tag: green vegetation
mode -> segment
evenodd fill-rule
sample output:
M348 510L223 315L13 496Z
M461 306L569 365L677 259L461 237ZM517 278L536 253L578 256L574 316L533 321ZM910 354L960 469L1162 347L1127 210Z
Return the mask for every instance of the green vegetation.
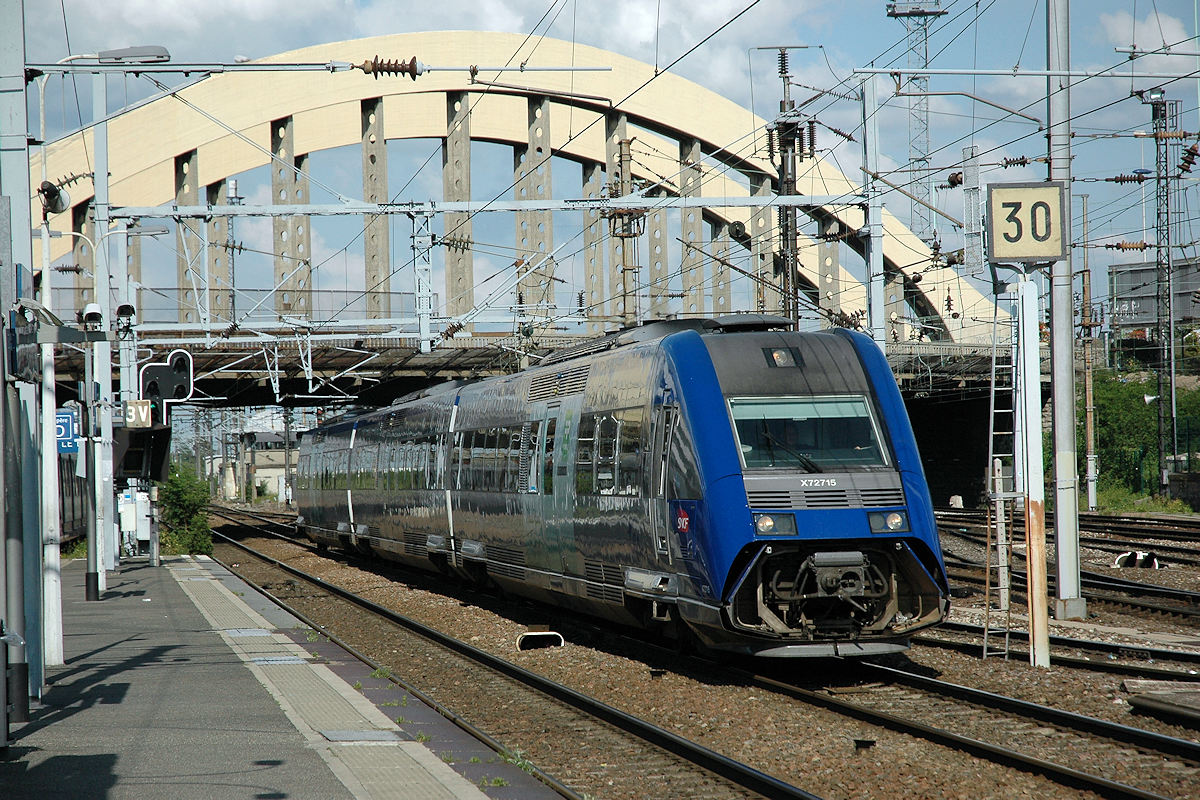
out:
M1158 489L1158 430L1157 381L1153 375L1145 373L1119 374L1109 371L1097 371L1094 378L1096 449L1100 472L1097 499L1100 510L1118 512L1129 511L1190 513L1191 509L1182 501L1151 497ZM1200 389L1188 388L1181 383L1177 389L1177 427L1181 463L1172 469L1187 471L1190 460L1200 472L1200 458L1186 458L1188 453L1200 455ZM1078 448L1081 491L1084 490L1085 452L1084 402L1079 402ZM1052 461L1046 461L1049 480Z
M211 554L213 549L211 531L208 524L206 509L211 500L207 484L199 480L190 472L173 465L168 480L159 487L160 527L160 552L165 555L174 554Z
M60 552L60 559L83 559L87 557L87 542L86 538L79 538L63 546Z
M509 785L509 783L506 779L498 777L490 778L484 777L479 784L480 788L497 787L504 787Z
M370 677L377 679L389 679L391 676L390 670L385 667L381 667L374 670L370 673Z
M421 732L416 735L415 740L420 743L425 743L431 740L431 738L427 733ZM398 724L404 724L399 722L400 717L398 720Z
M523 751L519 749L513 749L512 751L502 754L502 760L507 763L513 765L527 773L532 774L535 768L532 762L527 759Z

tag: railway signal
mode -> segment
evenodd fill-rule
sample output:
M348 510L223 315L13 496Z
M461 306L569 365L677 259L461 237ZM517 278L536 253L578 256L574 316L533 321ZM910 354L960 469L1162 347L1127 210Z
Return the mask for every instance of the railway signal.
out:
M139 383L141 400L149 401L151 422L152 426L167 425L169 421L169 404L186 401L193 394L193 365L190 353L183 350L173 350L165 363L146 364L141 369Z

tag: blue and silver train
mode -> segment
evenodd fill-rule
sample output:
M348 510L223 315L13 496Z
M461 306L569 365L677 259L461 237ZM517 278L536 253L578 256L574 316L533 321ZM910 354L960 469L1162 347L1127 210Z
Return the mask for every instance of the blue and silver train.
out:
M450 574L519 595L691 640L709 649L764 656L850 656L900 651L914 631L942 622L948 612L948 586L928 489L901 396L880 349L868 337L850 331L790 332L781 318L751 315L709 320L659 322L624 331L564 352L518 374L423 390L377 411L327 424L303 434L296 482L300 529L312 540Z

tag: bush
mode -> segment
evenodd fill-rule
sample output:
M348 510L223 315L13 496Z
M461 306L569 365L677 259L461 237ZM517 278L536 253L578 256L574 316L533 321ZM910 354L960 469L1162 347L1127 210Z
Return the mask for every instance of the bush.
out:
M1193 511L1188 504L1181 500L1152 496L1136 493L1119 480L1102 476L1098 484L1097 499L1099 513L1125 513L1129 512L1189 514ZM1081 503L1087 502L1081 499Z
M182 471L173 466L166 482L160 485L159 500L161 526L160 535L160 551L165 554L211 554L213 550L211 532L208 524L207 509L211 499L208 485L198 479L189 471Z

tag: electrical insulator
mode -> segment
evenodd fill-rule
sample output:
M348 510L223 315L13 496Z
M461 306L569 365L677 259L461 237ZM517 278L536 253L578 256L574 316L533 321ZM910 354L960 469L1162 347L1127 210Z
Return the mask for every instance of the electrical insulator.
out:
M1183 152L1180 168L1180 174L1189 173L1195 164L1197 156L1200 152L1200 143L1195 143Z
M1025 156L1012 158L1006 158L1003 160L1002 167L1006 168L1018 166L1025 166L1030 163L1030 159Z
M950 290L948 288L947 295L945 301L945 309L948 313L953 311L953 301Z
M409 75L411 79L415 80L417 76L423 74L426 70L426 66L415 57L408 61L400 60L391 60L381 59L377 54L372 60L363 62L359 67L366 74L372 75L377 79L381 74L400 75Z
M1111 178L1103 179L1107 182L1113 182L1118 184L1131 183L1143 183L1146 179L1146 174L1122 174Z
M949 188L955 188L960 186L963 184L964 174L961 172L954 172L949 174L947 180Z
M585 298L584 291L580 290L578 294L577 301L577 306L581 313L585 308Z
M1145 242L1133 242L1123 241L1115 243L1108 243L1104 245L1104 249L1111 249L1125 251L1143 251L1149 248L1149 244Z

